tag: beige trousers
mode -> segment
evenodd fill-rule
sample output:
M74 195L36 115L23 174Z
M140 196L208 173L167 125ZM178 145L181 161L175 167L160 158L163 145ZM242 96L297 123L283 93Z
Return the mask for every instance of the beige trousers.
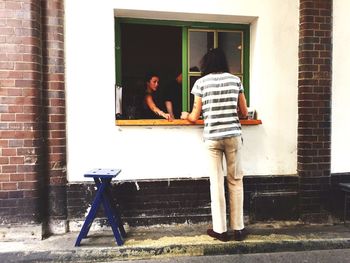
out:
M207 150L210 180L211 209L212 215L213 230L218 233L222 233L227 231L226 214L226 206L224 182L223 156L225 156L226 161L227 179L227 184L229 193L230 217L230 227L234 230L240 230L244 228L243 211L243 173L241 167L240 153L242 145L241 135L236 137L231 137L219 140L206 140L205 145Z

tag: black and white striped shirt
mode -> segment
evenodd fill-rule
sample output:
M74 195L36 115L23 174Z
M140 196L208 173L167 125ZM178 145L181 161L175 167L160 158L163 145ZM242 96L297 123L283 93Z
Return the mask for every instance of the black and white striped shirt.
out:
M221 139L227 137L237 136L241 135L241 127L237 112L238 105L237 107L239 93L244 91L241 81L238 77L228 73L211 73L197 80L194 85L191 92L194 95L202 98L202 110L204 121L204 139L215 140Z

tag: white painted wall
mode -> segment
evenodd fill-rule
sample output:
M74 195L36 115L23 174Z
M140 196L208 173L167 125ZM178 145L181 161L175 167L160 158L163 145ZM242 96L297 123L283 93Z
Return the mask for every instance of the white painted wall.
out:
M350 91L349 77L350 59L349 46L350 40L349 15L348 11L350 7L350 2L347 0L333 0L333 60L332 93L332 166L331 171L334 173L350 172L350 160L349 156L350 140L350 117L349 113Z
M97 167L122 168L121 179L151 179L181 177L200 177L207 176L203 152L202 135L202 128L197 126L189 127L116 127L114 120L114 93L115 73L114 40L114 12L118 15L164 19L211 21L233 23L251 23L251 72L250 99L252 107L256 108L264 124L257 126L243 126L244 140L244 170L247 175L280 175L296 173L297 109L298 20L298 0L235 0L222 0L218 1L206 0L157 1L117 0L103 1L95 0L66 0L65 5L66 18L65 23L66 67L68 162L68 178L70 182L84 180L83 175L85 171ZM144 12L139 10L147 10L153 12Z

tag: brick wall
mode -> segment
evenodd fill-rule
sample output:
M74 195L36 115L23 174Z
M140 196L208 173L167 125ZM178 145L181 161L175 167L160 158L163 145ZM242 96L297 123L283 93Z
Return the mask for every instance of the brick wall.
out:
M331 145L331 93L332 51L332 1L328 0L300 0L300 25L299 48L299 70L298 93L298 147L297 166L299 176L300 198L300 210L302 219L310 221L321 221L326 219L329 206L328 197L330 189Z
M153 180L135 182L114 183L112 189L113 203L119 207L124 222L126 222L130 225L142 225L207 222L211 222L210 193L210 184L208 178L198 178L200 179L162 180ZM244 206L245 214L250 221L271 220L296 220L298 216L297 202L298 176L246 176L244 179ZM94 184L84 183L68 184L67 194L68 198L68 219L71 221L82 221L91 204L96 190ZM104 218L103 207L99 212L98 217Z
M137 185L133 182L113 183L112 194L114 202L119 208L124 222L130 225L141 225L206 222L211 222L209 178L199 178L195 179L139 181ZM294 175L281 175L279 176L244 176L244 214L248 223L275 220L300 220L299 183L299 177ZM77 226L75 230L79 231L81 226L74 221L83 221L95 194L95 184L87 182L85 183L75 183L67 185L67 198L68 220L72 222L72 229ZM342 182L350 183L350 173L342 173L340 174L332 174L330 179L331 183L328 198L330 202L330 209L327 213L332 215L333 222L339 222L343 220L344 206L344 193L340 191L338 184ZM106 222L102 206L97 217L103 220L95 220L103 226ZM347 216L348 221L350 217L350 211Z
M42 32L42 47L43 51L42 58L43 90L42 95L43 129L44 148L41 150L44 157L46 181L44 185L47 192L47 212L50 219L66 219L66 186L67 182L66 173L66 122L65 113L64 52L64 0L41 0L42 16L41 15Z
M2 221L11 219L40 221L38 202L39 196L39 183L40 179L38 175L40 168L41 122L40 115L41 101L40 97L42 84L41 63L41 46L40 1L1 1L0 6L0 43L1 47L0 62L0 108L1 132L0 136L1 152L0 162L1 166L0 185L0 213Z
M0 139L1 154L0 161L0 222L46 222L50 215L61 218L65 216L65 192L64 188L66 183L65 166L65 118L63 44L63 1L38 1L34 0L13 1L0 1ZM55 195L55 210L50 208L50 199Z

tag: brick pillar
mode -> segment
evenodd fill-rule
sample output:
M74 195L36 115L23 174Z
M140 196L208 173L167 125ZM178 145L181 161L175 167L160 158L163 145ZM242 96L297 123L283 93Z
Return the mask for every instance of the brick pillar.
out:
M41 100L41 46L40 3L33 1L0 1L0 121L0 144L1 148L0 165L0 221L7 223L41 222L39 207L40 156L41 134L41 122L40 118Z
M65 118L63 24L63 0L32 1L15 1L8 0L0 2L0 139L1 152L0 161L0 223L44 223L46 226L50 219L66 219L66 176L65 167L66 159Z
M42 95L43 101L43 131L44 148L42 150L45 156L47 180L43 186L46 187L48 199L47 208L50 232L58 232L65 231L65 224L55 224L66 219L67 214L66 207L66 141L65 108L64 58L64 0L41 0L42 14L42 25L43 73L43 91Z
M331 157L331 118L332 56L332 0L300 0L300 24L299 47L298 111L298 152L297 156L300 192L300 209L301 219L308 221L324 221L328 218L330 179Z

